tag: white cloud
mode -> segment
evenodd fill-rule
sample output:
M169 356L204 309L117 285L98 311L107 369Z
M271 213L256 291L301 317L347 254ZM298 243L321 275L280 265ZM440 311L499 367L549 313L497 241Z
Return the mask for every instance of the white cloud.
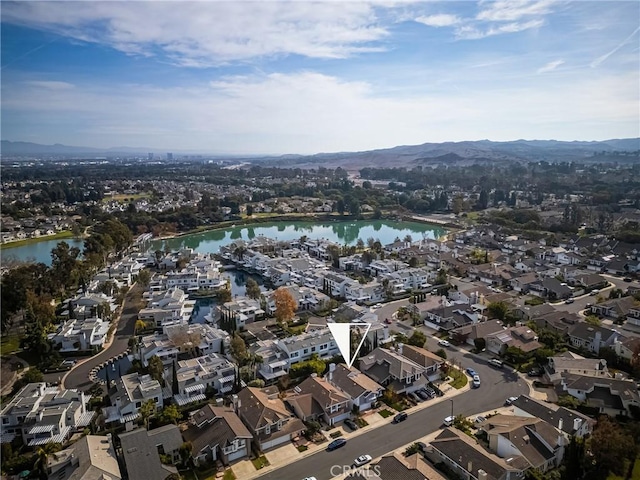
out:
M551 12L551 7L556 2L549 0L530 1L528 0L500 0L484 3L489 7L482 10L477 14L476 19L484 21L517 21L524 17L533 16L540 16L545 15Z
M50 131L62 122L66 127L49 138L32 139L44 143L84 144L105 147L119 145L218 152L257 153L314 153L322 151L348 151L387 147L403 144L486 138L501 140L520 138L594 139L634 135L638 120L637 74L588 78L576 83L572 77L552 84L553 88L545 83L481 86L471 82L436 91L431 87L411 96L381 96L368 82L346 81L333 76L308 71L299 73L228 77L192 87L151 87L146 85L82 86L54 91L40 83L23 83L11 89L11 95L3 96L3 111L10 115L18 110L35 131ZM8 124L7 138L17 138Z
M458 16L449 14L438 14L434 15L417 17L414 21L424 24L428 26L437 27L441 27L452 26L457 24L461 22L461 20Z
M537 19L524 22L514 22L499 24L487 27L486 28L468 25L464 25L456 29L456 38L468 40L479 39L502 34L515 33L531 29L538 28L545 24L543 19Z
M540 74L550 72L554 70L558 67L565 63L564 60L556 60L548 63L542 67L537 70L537 73Z
M68 82L58 81L37 81L28 81L27 83L32 86L37 87L41 87L47 89L56 91L61 90L66 90L74 88L74 85Z
M264 56L292 54L318 58L344 58L359 53L381 50L376 43L388 35L387 30L378 23L375 5L359 2L143 2L97 2L3 2L3 21L39 28L84 41L105 44L129 54L151 55L161 51L176 63L191 66L207 66Z
M591 68L596 68L619 50L631 41L634 36L640 31L640 27L637 27L629 36L614 48L610 51L596 59L590 64Z

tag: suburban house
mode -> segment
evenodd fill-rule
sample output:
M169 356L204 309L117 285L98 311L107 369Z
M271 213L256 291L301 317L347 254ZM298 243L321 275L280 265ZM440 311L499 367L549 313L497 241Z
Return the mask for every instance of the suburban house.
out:
M192 315L195 304L195 300L188 300L188 295L182 290L178 288L173 288L157 295L153 295L149 300L146 308L141 309L138 313L138 318L143 321L152 323L157 328L159 328L171 325L187 324Z
M497 332L486 335L486 349L491 352L499 355L503 355L509 347L516 347L526 353L530 353L542 347L542 344L538 342L538 337L536 333L527 326L519 326L515 327L510 327Z
M399 351L404 357L416 363L425 369L423 375L426 376L431 382L440 378L440 368L445 362L445 360L437 355L423 348L406 344L398 347L401 349Z
M357 411L362 412L372 408L384 391L383 387L354 367L349 368L343 364L330 364L328 373L326 376L327 381L350 399L349 408L352 409L355 407Z
M561 394L568 394L584 402L589 406L598 408L599 412L611 416L622 415L631 416L630 406L640 407L640 397L635 382L612 378L596 377L573 374L563 374L561 382L556 388Z
M463 344L465 343L471 346L475 346L475 339L484 339L491 334L503 332L504 328L502 321L498 320L487 320L489 321L470 324L450 330L450 337L457 343Z
M570 343L577 348L582 348L595 353L599 353L600 349L606 347L613 347L614 341L622 336L616 330L612 330L605 327L593 325L583 322L579 322L570 328L568 332Z
M522 456L513 456L505 460L481 447L477 442L458 430L446 427L427 447L427 457L434 463L443 462L454 471L456 475L465 480L520 480L524 478L524 473L530 466L529 462Z
M250 456L252 435L232 408L224 407L209 404L190 414L189 425L183 432L184 439L192 444L192 456L196 465L202 462L215 462L219 460L226 465L231 462Z
M98 479L121 480L123 476L120 470L111 434L104 436L88 435L84 436L68 448L47 457L47 468L48 478L59 480L87 480Z
M326 380L319 377L314 373L299 385L294 388L292 393L287 395L286 402L301 420L305 421L322 419L327 425L331 426L350 417L351 411L349 408L350 398L335 387Z
M212 353L201 357L179 361L172 367L164 370L165 382L173 388L173 368L177 369L175 373L178 384L177 389L178 393L173 395L174 400L180 406L195 402L206 400L205 390L212 387L219 394L227 394L232 390L236 373L236 365L219 354Z
M543 420L549 424L556 426L569 437L572 436L583 438L591 434L594 426L596 422L589 417L577 411L539 400L533 398L525 395L520 395L512 404L514 411L514 415L521 417L523 416L535 418Z
M424 324L428 326L439 330L448 331L461 326L478 322L480 318L479 314L467 305L461 304L454 304L452 305L442 305L426 312Z
M236 328L245 327L247 323L251 323L255 321L260 320L264 317L265 311L261 309L260 301L246 297L241 297L217 306L219 318L234 319Z
M635 309L636 313L640 308L640 303L632 296L628 296L626 297L616 298L607 300L601 303L596 303L590 307L592 313L604 317L615 319L623 319L629 315L630 311Z
M179 450L184 441L178 426L171 424L151 430L140 428L119 435L122 451L122 455L129 480L164 479L172 474L177 474L177 470L174 466L164 464L161 460L160 455L166 455L174 463L180 461Z
M563 374L574 374L610 378L606 360L602 359L595 359L585 358L570 352L565 353L548 358L548 363L545 369L548 381L555 384L560 382Z
M282 288L287 289L297 304L296 311L313 311L320 310L326 307L330 299L330 297L312 288L304 286L286 286ZM276 309L274 293L267 297L267 313L273 315Z
M581 317L577 314L558 310L554 310L554 311L533 317L533 320L538 327L548 329L554 332L562 334L566 334L573 325L582 321Z
M396 393L409 393L424 387L429 381L426 375L427 368L404 356L403 351L404 346L399 343L397 350L376 348L366 356L360 357L360 370L380 385L393 388Z
M635 353L640 351L640 338L636 337L631 337L627 338L615 339L613 348L617 356L626 360L630 362L637 353Z
M110 326L110 321L105 321L98 317L90 317L83 319L70 319L63 322L58 328L56 332L48 335L53 344L60 347L60 352L100 350L104 346Z
M157 333L143 337L138 345L141 360L144 366L148 365L149 359L154 356L158 356L165 366L172 365L180 353L187 353L199 355L205 355L211 353L219 353L228 349L230 342L229 334L208 324L185 324L179 325L166 326L163 333Z
M262 388L246 387L238 393L234 408L239 417L252 434L255 444L260 450L264 451L290 441L300 436L306 428L302 421L289 411L279 396L279 391L276 386Z
M1 424L0 437L2 443L9 443L17 436L21 436L24 444L30 446L43 445L49 443L64 443L74 431L82 429L88 426L96 413L87 409L87 404L91 397L75 390L68 390L57 387L47 387L45 382L26 384L0 411Z
M308 360L314 353L321 357L331 357L339 354L339 350L332 335L328 329L323 328L306 333L300 335L279 340L277 343L278 348L290 358L290 364L294 364L303 361Z
M114 383L109 390L109 395L112 406L103 408L106 423L117 421L124 423L132 422L139 417L138 409L146 402L152 400L156 405L157 409L163 407L163 390L160 384L157 380L152 379L150 375L141 375L137 372L120 376Z
M541 472L545 472L560 465L564 456L564 449L568 441L563 432L545 421L530 416L522 417L501 414L492 416L481 423L478 427L487 433L490 450L496 453L501 458L505 459L515 457L521 457L527 460L530 467Z

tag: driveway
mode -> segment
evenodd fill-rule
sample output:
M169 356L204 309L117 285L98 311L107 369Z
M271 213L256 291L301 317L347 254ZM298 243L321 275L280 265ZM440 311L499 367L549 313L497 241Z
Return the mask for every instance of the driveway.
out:
M83 362L76 365L66 376L63 380L64 388L76 388L82 390L86 390L94 384L89 379L89 372L95 367L120 354L125 352L128 348L128 343L135 331L135 323L137 319L138 311L136 304L135 299L141 295L143 288L135 284L125 297L122 313L120 317L115 335L109 347L97 355L89 358Z

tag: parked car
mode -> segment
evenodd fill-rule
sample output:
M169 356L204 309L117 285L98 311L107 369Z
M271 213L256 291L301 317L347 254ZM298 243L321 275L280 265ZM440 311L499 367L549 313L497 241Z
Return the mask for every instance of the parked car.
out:
M467 368L466 371L469 376L473 377L477 375L477 372L472 368Z
M366 454L358 457L354 460L354 466L359 467L368 463L372 461L372 457L370 455Z
M408 415L404 412L399 412L393 419L393 423L399 423L407 419Z
M423 442L417 441L419 442L415 442L415 446L416 444L419 450L419 451L424 452L422 453L426 452L426 444Z
M425 387L424 391L428 394L430 398L435 398L437 395L436 391L433 389L429 387Z
M445 347L449 347L452 345L446 340L440 340L439 342L438 340L438 345L441 346Z
M599 289L595 289L590 292L591 297L592 296L594 296L600 293L600 290Z
M543 370L539 369L532 369L526 374L530 377L539 377L543 376L544 372Z
M486 418L482 416L476 416L473 422L478 424L483 422L486 421Z
M623 281L627 283L631 283L632 282L632 278L628 277L624 277L623 280Z
M453 425L455 418L454 416L449 416L444 419L443 423L445 426L449 426Z
M313 477L306 477L302 480L317 480L316 477L312 476Z
M332 451L342 447L347 444L347 440L343 438L337 438L337 439L330 442L327 448L328 451Z
M472 384L474 388L479 388L481 383L479 375L474 375L473 378L473 382Z
M498 368L502 368L503 366L503 362L498 359L493 359L489 361L489 363L490 365L495 367Z
M382 304L380 303L378 303L373 306L374 309L378 309L382 307Z
M419 390L415 392L422 400L429 400L430 398L428 394L424 391L423 390Z
M520 397L513 396L508 398L507 398L505 403L508 405L510 405L518 399Z
M350 419L346 419L344 422L344 423L350 430L354 431L358 429L358 425L352 420Z
M570 304L574 303L574 299L573 298L570 298L566 299L564 303L566 304Z
M412 400L417 403L419 403L423 400L415 393L412 392L408 394L408 397Z

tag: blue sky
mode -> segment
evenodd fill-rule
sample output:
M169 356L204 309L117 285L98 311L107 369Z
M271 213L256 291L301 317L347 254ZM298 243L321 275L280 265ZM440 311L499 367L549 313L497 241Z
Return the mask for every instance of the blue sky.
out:
M503 1L469 2L276 2L185 2L153 1L121 2L1 2L1 115L2 139L99 147L130 146L175 151L258 154L351 151L433 142L487 139L501 141L520 139L595 140L640 136L640 1Z

